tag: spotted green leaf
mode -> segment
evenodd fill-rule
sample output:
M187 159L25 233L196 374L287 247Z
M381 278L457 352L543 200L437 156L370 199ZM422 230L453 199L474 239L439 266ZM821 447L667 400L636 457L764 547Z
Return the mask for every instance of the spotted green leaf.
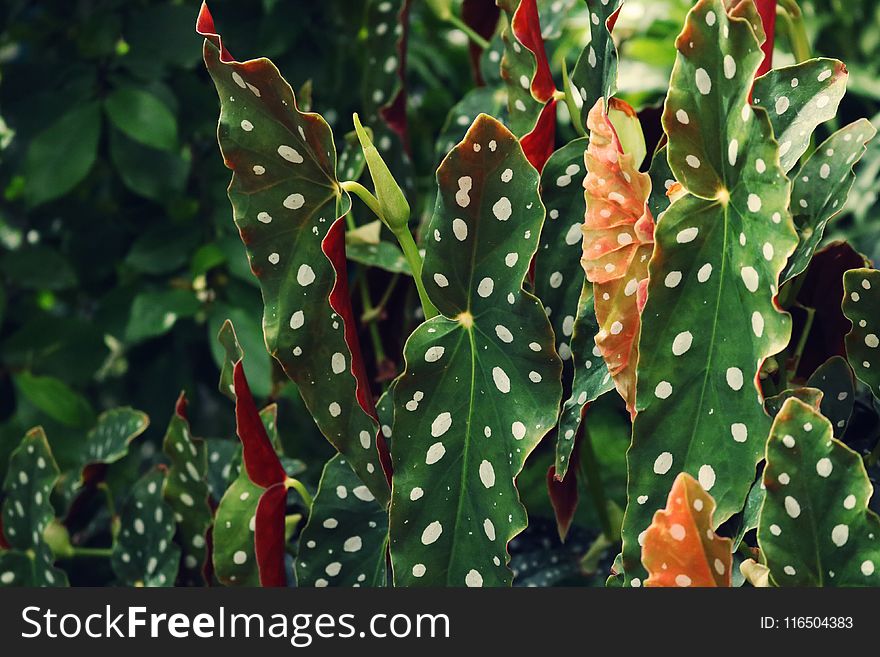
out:
M423 278L429 295L441 314L421 325L408 339L405 349L406 368L394 388L393 458L395 483L391 509L391 553L396 585L496 586L511 583L506 546L526 525L526 515L513 482L529 454L555 422L561 395L561 363L555 352L552 329L539 301L521 288L536 248L545 211L538 195L538 173L528 162L515 136L495 119L480 114L462 142L446 158L437 173L439 196L429 227Z
M544 305L557 338L557 349L564 362L571 359L574 326L584 275L580 262L583 236L582 229L585 207L582 182L585 176L584 154L589 140L580 137L555 152L548 160L541 173L541 198L548 212L542 229L539 250L535 258L534 275L534 290Z
M259 572L254 549L254 537L256 508L264 489L251 482L243 467L238 476L225 492L217 508L212 532L213 540L213 562L215 574L220 582L228 586L260 586Z
M218 503L240 473L241 467L241 447L239 442L234 440L213 438L205 440L208 462L207 482L213 503Z
M870 387L875 397L880 398L880 324L880 270L863 268L847 271L844 275L844 297L842 307L844 315L852 324L852 328L846 337L846 350L849 363L858 378Z
M335 455L325 465L307 524L301 533L296 567L298 586L353 586L378 587L385 586L387 577L386 558L388 530L388 515L386 510L378 504L370 491L356 476L341 455Z
M117 462L127 455L131 442L143 433L149 425L149 417L143 412L125 407L108 410L98 417L96 425L88 432L78 455L78 463L76 467L63 474L58 484L58 492L65 504L69 504L84 485L91 482L100 473L96 467L101 464L108 465Z
M618 53L611 34L624 0L585 0L588 10L591 38L589 43L580 54L571 76L571 82L582 100L580 119L582 126L586 126L589 113L599 98L610 99L616 91L618 59Z
M5 540L11 550L0 553L0 586L67 586L67 574L53 566L54 558L43 536L48 525L56 516L50 500L50 494L60 474L43 429L39 427L28 432L10 456L3 488L5 498L2 505L2 527Z
M552 98L555 88L548 64L541 32L537 6L535 0L497 0L496 4L504 11L508 18L508 25L502 33L504 52L501 62L501 75L508 92L508 106L510 127L513 133L522 137L533 131L545 106Z
M791 206L799 236L798 247L790 259L782 278L786 281L805 271L813 254L822 240L827 223L843 210L850 190L855 182L854 166L866 152L866 143L876 135L876 130L868 120L861 119L836 132L818 147L802 165L794 177Z
M583 420L587 405L615 387L601 353L595 345L595 337L599 330L595 315L591 283L585 282L582 289L575 320L571 346L571 351L574 368L570 397L563 404L558 425L555 464L555 477L561 481L566 475L579 426Z
M392 134L399 140L405 133L406 125L405 102L405 91L403 83L409 6L409 0L368 0L366 10L366 24L364 49L365 53L363 76L363 110L367 123L376 124L377 133L373 142L378 144L385 138L391 139ZM381 124L377 123L376 118L384 120ZM390 143L381 149L388 150Z
M690 12L677 44L678 52L662 122L668 134L669 167L685 189L660 218L655 234L656 244L649 271L648 300L642 315L637 408L632 445L628 453L628 501L623 527L623 561L627 584L637 584L645 575L639 562L640 538L679 471L691 473L717 502L716 525L741 510L752 482L770 423L763 409L757 383L761 363L787 346L791 331L790 318L778 310L774 301L780 273L797 240L788 208L789 184L780 168L778 151L766 113L747 104L753 77L763 57L752 25L757 19L752 2L736 6L746 17L728 14L719 0L700 0ZM764 163L760 173L754 164L760 159Z
M129 586L164 587L174 586L180 564L181 550L173 541L176 528L172 509L163 499L164 472L157 467L135 483L121 512L119 535L112 554L111 566L122 584Z
M351 199L340 189L336 174L336 153L330 128L320 115L298 111L292 89L269 60L264 58L241 63L234 60L222 44L204 5L198 21L198 31L206 38L202 54L220 97L219 143L226 165L233 170L229 193L237 225L247 249L251 267L260 282L265 307L263 325L266 345L293 381L323 434L339 451L347 455L352 466L379 499L386 502L390 493L379 458L383 443L373 439L377 433L374 410L358 343L347 287L345 269L343 216L350 210Z
M475 118L481 113L496 117L503 122L507 104L507 92L502 88L487 87L475 88L467 92L463 98L450 109L436 142L435 154L439 162L462 139Z
M186 414L186 398L181 394L163 440L163 450L171 463L164 483L163 496L174 512L178 527L183 557L183 569L181 576L188 581L203 581L200 571L206 560L206 535L212 521L212 511L208 503L209 495L207 480L207 454L204 440L193 438Z
M816 370L806 383L807 386L822 391L822 397L819 409L822 415L831 422L834 435L839 438L843 436L853 411L855 398L855 390L852 371L846 360L839 356L833 356Z
M848 73L842 62L832 59L819 58L809 60L795 65L772 70L754 81L753 104L767 110L778 145L782 168L787 174L809 147L812 134L817 126L833 118L836 114L839 103L845 93Z
M780 586L880 586L880 518L866 507L873 490L860 456L832 436L832 425L815 408L794 398L787 401L774 422L766 450L767 464L764 471L766 497L759 520L758 539L773 581Z

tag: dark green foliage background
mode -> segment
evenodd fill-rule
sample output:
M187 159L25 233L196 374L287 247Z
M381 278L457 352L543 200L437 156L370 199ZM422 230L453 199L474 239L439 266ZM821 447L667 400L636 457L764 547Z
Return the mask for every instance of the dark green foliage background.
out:
M187 391L194 434L210 438L234 438L232 406L216 389L223 353L215 337L224 319L232 319L245 352L248 377L258 399L280 401L279 430L287 454L311 464L303 478L315 489L322 464L333 452L317 432L296 393L264 351L260 326L261 298L233 223L225 190L230 178L216 146L217 99L201 61L201 40L193 31L199 2L164 0L3 0L0 7L0 474L5 473L8 456L31 426L43 425L62 472L76 464L79 445L101 411L126 404L149 414L152 424L125 459L111 468L109 482L120 494L159 457L162 434L181 388ZM211 9L236 58L270 56L299 94L300 102L323 114L333 127L340 151L354 111L360 110L364 0L213 0ZM414 217L420 219L432 208L438 138L451 108L474 86L466 43L423 2L413 2L408 59L410 139L415 171ZM811 0L802 2L816 55L843 58L851 73L849 92L835 121L819 129L819 138L861 116L876 117L880 107L880 1ZM685 0L632 0L621 23L621 96L642 108L662 99L674 57L673 39L690 4ZM844 238L874 260L880 259L877 189L880 176L880 142L874 141L864 159L845 214L830 225L827 239ZM624 458L628 426L615 399L606 398L594 408L593 440L602 447L607 489L619 505L624 503ZM397 287L389 315L379 325L386 352L399 368L402 343L416 323L416 300L410 282ZM559 37L547 43L552 70L560 71L563 59L571 70L589 31L581 2L568 2L572 9ZM543 481L552 451L541 449L519 480L530 514L552 517ZM369 280L375 300L386 287L389 275L373 270ZM361 339L372 376L379 372L366 334ZM111 575L98 563L85 575L101 583ZM563 121L558 146L575 136ZM89 526L77 528L88 539L99 538ZM365 210L355 204L355 216L367 222ZM784 54L789 46L781 35L778 47Z

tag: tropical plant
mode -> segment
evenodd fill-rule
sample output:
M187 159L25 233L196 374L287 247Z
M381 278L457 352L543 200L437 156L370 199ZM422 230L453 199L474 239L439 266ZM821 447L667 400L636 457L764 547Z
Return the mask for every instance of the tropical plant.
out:
M100 560L105 580L129 585L484 586L606 583L610 586L859 586L880 584L880 524L872 494L880 453L880 275L853 246L822 239L830 222L842 214L875 127L865 118L837 126L849 72L841 60L811 56L805 20L793 0L704 0L671 11L679 36L640 34L621 0L543 2L539 0L451 1L367 0L360 40L365 73L351 122L337 111L313 112L325 81L318 75L295 91L269 58L235 60L203 4L196 25L220 107L217 133L223 164L233 172L227 193L252 277L262 296L262 322L242 307L211 324L222 394L232 400L237 440L194 438L184 393L177 399L158 457L133 458L128 446L149 428L145 413L121 407L95 417L89 403L55 378L21 371L14 385L34 406L87 436L58 463L43 428L32 429L12 452L3 489L0 583L59 586L75 558ZM423 90L409 86L407 56L422 66L414 11L467 37L474 84L449 110L433 149L422 149L417 116ZM176 131L164 120L137 121L139 113L163 116L141 92L121 87L100 105L118 132L150 149L174 149ZM170 329L179 316L162 298L144 297L130 331L143 338ZM669 88L624 85L628 53L652 52ZM309 416L331 447L318 480L306 429L285 438L283 426ZM554 537L541 536L540 506L552 507ZM772 68L777 30L789 48L776 48L785 65ZM584 35L574 56L559 51L574 35ZM37 205L45 188L24 188ZM257 325L266 344L249 337Z

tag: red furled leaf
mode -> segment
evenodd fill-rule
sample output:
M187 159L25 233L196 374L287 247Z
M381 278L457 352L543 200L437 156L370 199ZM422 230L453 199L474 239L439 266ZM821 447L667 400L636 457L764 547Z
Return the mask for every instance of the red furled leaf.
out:
M287 476L273 447L261 419L246 379L242 362L240 359L235 365L233 377L236 399L235 411L236 415L237 433L242 443L244 464L249 477L253 483L265 488L284 482Z
M351 304L346 269L345 236L345 225L338 221L329 230L322 243L322 250L339 274L329 298L331 308L343 319L344 331L351 353L351 371L357 382L356 397L361 407L378 422L378 418L367 375L357 335L357 328ZM380 430L374 436L381 466L390 485L392 472L391 459L387 443ZM355 339L348 340L348 336L355 336Z
M732 540L717 536L713 530L712 517L715 507L714 500L693 477L686 473L680 473L675 480L668 497L666 508L657 511L643 538L642 562L649 574L644 586L653 587L731 587Z
M556 100L550 100L541 111L536 124L532 131L522 137L520 142L527 159L540 173L543 169L545 164L552 154L555 146L556 118Z
M590 144L584 156L588 173L584 183L587 209L585 221L582 263L589 281L593 283L596 315L600 329L595 339L620 394L624 399L631 414L635 414L636 368L638 361L638 343L648 275L648 265L653 249L654 221L647 204L651 189L649 174L639 172L631 154L625 154L611 121L603 110L604 102L600 98L589 114ZM621 111L633 121L639 121L631 107L619 99L611 99L611 106Z
M256 511L255 530L255 552L258 565L261 585L265 587L284 587L287 583L285 564L285 523L287 488L282 482L269 487L262 495Z
M756 5L766 34L766 39L761 46L765 56L763 61L757 72L756 77L759 77L769 71L772 67L772 61L775 37L776 10L777 0L755 0Z
M522 0L517 11L513 14L512 25L513 33L519 41L535 55L537 66L535 75L531 82L531 90L535 99L541 102L547 102L552 98L556 89L549 66L541 31L539 15L536 0Z
M568 466L567 472L562 479L557 477L555 464L550 466L547 473L547 482L549 498L555 514L560 540L564 542L574 518L579 499L578 490L578 473L577 462L579 458L579 444L582 432L578 432L572 454L572 459Z

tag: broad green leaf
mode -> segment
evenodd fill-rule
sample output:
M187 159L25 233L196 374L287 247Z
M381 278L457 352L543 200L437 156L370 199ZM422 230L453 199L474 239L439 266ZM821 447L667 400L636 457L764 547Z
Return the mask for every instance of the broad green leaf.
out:
M571 348L574 370L570 398L564 402L561 412L557 432L555 471L556 478L562 480L566 475L579 426L583 420L587 405L615 387L604 360L595 343L595 337L599 331L595 316L592 292L592 283L584 282L574 324Z
M844 275L844 284L843 313L852 324L852 328L846 337L846 350L848 360L856 376L863 382L870 387L875 397L880 398L880 324L880 270L863 268L847 271Z
M580 118L581 126L586 127L589 113L600 98L608 100L616 93L618 58L617 50L611 35L612 31L617 19L623 0L585 0L588 10L591 38L589 43L581 53L571 75L571 82L582 101Z
M628 501L623 527L623 562L628 585L645 576L639 561L641 536L679 471L693 474L717 502L716 525L741 510L754 478L770 423L763 409L757 382L761 363L787 346L791 331L790 318L778 310L774 300L781 271L797 240L788 208L789 185L779 165L778 150L766 112L749 107L748 98L754 74L763 56L751 24L758 20L751 2L737 6L747 17L728 15L719 0L701 0L690 12L681 36L663 121L668 137L669 166L685 189L660 218L655 234L656 244L649 270L648 300L642 315L637 408L632 445L628 453Z
M649 262L653 249L654 222L647 204L651 188L651 180L648 174L640 172L632 154L625 152L617 136L619 132L604 112L605 102L600 98L590 112L586 123L590 133L590 143L585 155L587 174L584 184L586 204L582 263L588 280L592 283L595 312L599 327L595 340L618 391L631 414L635 415L636 399L636 372L641 321L640 315L645 303ZM630 118L629 122L639 123L635 111L621 100L612 99L608 105Z
M842 211L855 179L853 168L866 151L866 143L876 135L876 130L867 119L860 119L835 133L819 146L802 165L794 177L791 203L795 224L799 234L799 245L791 257L782 278L784 282L805 271L816 249L822 240L827 223Z
M94 423L94 413L88 401L81 395L73 390L60 380L50 376L37 376L27 372L22 372L14 376L14 381L19 392L40 410L53 419L66 426L77 428L85 428Z
M538 195L538 177L513 134L493 118L482 114L437 171L439 194L429 229L423 277L428 294L441 314L421 325L410 337L405 348L406 369L394 387L394 491L391 509L391 550L395 581L399 585L493 586L511 583L506 544L526 526L526 515L513 482L529 454L555 423L561 395L561 364L555 352L552 329L539 301L521 288L536 248L545 211Z
M200 571L206 560L206 535L212 521L212 511L208 501L209 495L207 481L207 455L204 441L193 437L186 415L187 400L181 392L163 441L163 451L171 463L164 484L163 492L164 498L174 512L183 556L183 570L180 576L187 581L204 581Z
M378 268L391 273L397 273L411 276L411 270L402 252L398 246L387 241L381 241L376 244L350 244L346 246L346 256L352 261L370 267Z
M6 543L11 547L11 552L0 552L0 586L67 586L67 574L53 566L54 557L44 539L44 531L56 516L50 500L51 492L60 474L43 429L39 427L28 432L10 456L3 486L4 498L2 506L2 527Z
M812 134L817 126L833 118L836 114L839 103L845 93L848 74L845 66L839 60L819 58L806 61L795 65L772 70L754 81L753 104L766 110L770 118L776 140L779 144L779 152L782 168L787 174L809 147Z
M501 60L501 75L508 92L508 108L511 132L521 138L533 131L545 106L552 99L555 87L549 67L540 28L538 12L535 0L496 0L496 4L504 11L508 18L508 25L503 32L504 54Z
M860 456L833 437L831 424L815 408L796 399L789 399L775 420L767 446L764 480L766 496L759 520L758 540L770 570L771 579L779 586L880 586L880 519L866 507L873 490Z
M171 330L179 318L192 316L200 309L200 303L191 290L172 289L153 292L141 292L134 299L125 332L125 338L127 342L134 343L162 335Z
M98 102L90 102L72 107L55 122L33 138L28 147L23 170L25 197L32 207L64 195L85 178L95 161L101 129L101 112Z
M579 300L585 277L581 264L585 202L583 191L583 181L586 175L584 157L588 141L585 137L573 141L555 152L546 163L541 173L541 199L547 210L534 267L534 292L541 300L549 317L557 339L557 349L564 362L571 358L571 345Z
M255 515L258 503L264 489L251 482L243 467L238 477L225 492L217 508L213 530L213 563L216 576L226 586L260 586L259 572L254 550Z
M119 535L112 554L111 563L114 571L121 583L127 586L168 587L174 586L180 564L181 549L173 542L175 524L171 507L163 501L163 489L165 474L157 467L135 483L121 512Z
M676 478L669 493L665 509L658 510L645 534L641 560L649 574L644 586L653 587L731 587L732 543L730 539L718 536L713 530L714 500L693 477L686 473L680 473Z
M226 165L234 171L229 191L237 226L248 249L251 267L260 282L265 306L263 326L267 348L293 380L323 434L343 454L381 502L388 501L389 489L379 457L385 443L377 438L375 413L362 360L348 293L345 268L343 215L350 209L351 199L343 193L336 178L336 153L330 128L320 115L299 112L292 89L267 58L238 63L225 49L204 6L198 22L198 32L206 37L203 54L221 101L219 140Z
M104 108L113 124L132 139L150 147L163 150L172 150L177 144L177 122L175 116L162 101L147 91L129 86L123 86L112 91L104 100Z
M109 134L110 156L116 172L126 187L138 195L160 203L180 194L186 185L192 163L189 149L169 151L155 149L144 145L130 138L117 129L111 129Z
M356 476L341 455L335 455L325 465L307 524L300 535L296 569L298 586L351 586L380 587L386 585L386 556L388 532L388 514Z
M13 283L18 287L30 290L65 290L77 286L77 275L68 259L56 250L46 245L36 245L25 245L15 250L5 250L0 268Z
M841 438L845 432L847 425L852 414L855 400L855 389L852 371L845 358L834 356L817 369L806 383L807 387L818 389L823 393L819 409L822 415L831 422L835 437Z

